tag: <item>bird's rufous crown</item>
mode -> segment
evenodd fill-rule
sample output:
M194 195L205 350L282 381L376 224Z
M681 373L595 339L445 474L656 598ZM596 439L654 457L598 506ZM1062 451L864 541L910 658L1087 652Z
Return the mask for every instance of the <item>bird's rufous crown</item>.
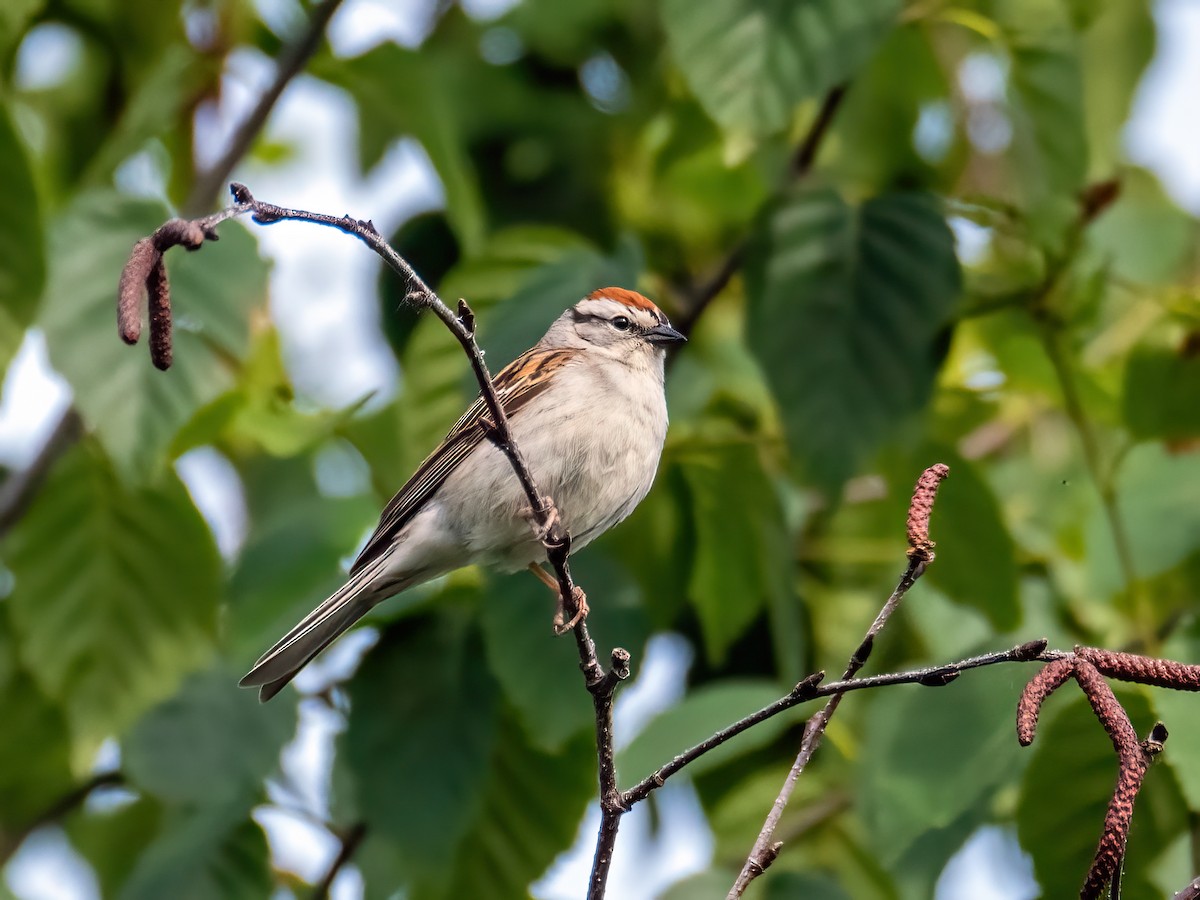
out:
M587 295L586 299L609 299L625 305L631 308L645 310L652 313L659 314L658 307L646 297L637 292L617 287L606 287L594 291Z

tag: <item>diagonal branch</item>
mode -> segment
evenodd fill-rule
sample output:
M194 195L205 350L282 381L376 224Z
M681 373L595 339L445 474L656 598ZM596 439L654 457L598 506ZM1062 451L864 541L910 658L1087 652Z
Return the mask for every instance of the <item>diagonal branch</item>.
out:
M848 663L843 677L843 681L852 679L867 661L875 640L907 592L921 576L933 558L933 543L929 538L929 519L939 483L949 474L948 466L939 463L925 470L914 488L907 524L908 540L910 545L908 566ZM764 872L775 859L782 844L772 841L775 831L801 774L818 747L828 723L838 708L844 692L833 695L822 709L812 716L806 724L796 759L734 884L727 895L727 900L738 900L752 881Z
M687 302L674 318L676 326L684 335L689 335L703 312L728 284L744 262L748 239L743 237L735 245L708 279L686 291ZM804 178L811 172L822 144L846 95L849 85L845 83L832 87L825 96L815 118L790 160L783 189Z
M320 45L329 22L343 0L323 0L313 10L307 26L277 57L275 77L234 132L224 152L207 168L197 173L189 196L183 207L185 211L195 214L211 207L224 187L233 169L244 156L264 127L269 116L287 86L305 67Z

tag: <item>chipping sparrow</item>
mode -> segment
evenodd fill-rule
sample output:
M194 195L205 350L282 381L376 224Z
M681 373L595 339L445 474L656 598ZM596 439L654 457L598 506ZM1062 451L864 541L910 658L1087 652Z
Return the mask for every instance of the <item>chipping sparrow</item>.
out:
M579 549L630 514L651 488L667 430L664 379L665 346L685 339L650 300L632 291L611 287L595 291L562 314L537 344L499 372L493 381L515 439L538 486L552 498L575 549ZM278 693L309 661L381 600L461 566L480 563L511 571L528 566L548 584L557 587L540 565L547 556L531 524L528 503L506 457L485 437L485 403L479 397L385 508L378 525L351 568L348 582L314 610L259 659L240 685L259 686L263 702Z

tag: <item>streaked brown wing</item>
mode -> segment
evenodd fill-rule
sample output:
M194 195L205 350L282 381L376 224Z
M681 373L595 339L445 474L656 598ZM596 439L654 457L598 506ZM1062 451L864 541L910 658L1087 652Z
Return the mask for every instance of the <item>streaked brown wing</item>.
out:
M444 441L418 468L411 478L389 502L382 513L379 523L349 571L352 576L385 552L397 534L434 494L446 479L486 436L481 423L488 412L483 397L478 397L451 429ZM506 414L511 416L549 387L551 376L574 358L578 350L535 348L524 353L493 377L493 383Z

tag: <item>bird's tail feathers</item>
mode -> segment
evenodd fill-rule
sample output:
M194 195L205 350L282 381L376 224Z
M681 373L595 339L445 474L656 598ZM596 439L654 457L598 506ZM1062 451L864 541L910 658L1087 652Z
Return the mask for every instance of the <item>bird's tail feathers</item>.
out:
M281 691L305 665L356 622L381 600L401 590L418 579L387 580L386 589L378 583L387 557L382 558L358 572L344 585L319 605L263 655L239 682L242 687L260 686L260 701L265 702Z

